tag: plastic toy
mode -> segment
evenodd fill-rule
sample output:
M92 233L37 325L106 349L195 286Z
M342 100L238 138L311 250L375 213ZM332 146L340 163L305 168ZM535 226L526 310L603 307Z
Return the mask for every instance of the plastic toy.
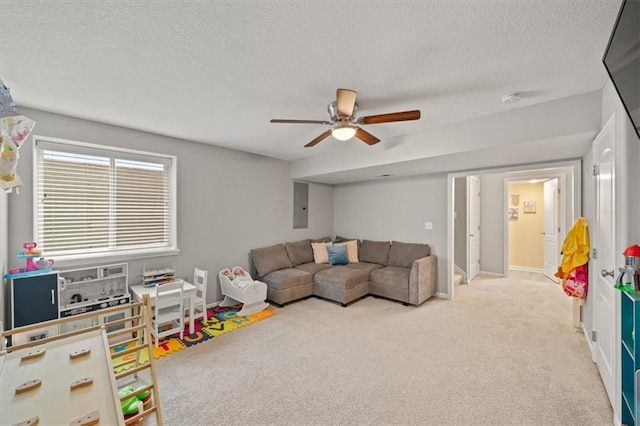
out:
M19 251L17 257L22 259L26 259L26 266L25 271L28 272L36 270L36 268L33 262L33 259L42 255L42 251L36 248L38 243L34 242L28 242L23 244L23 248L26 250Z
M640 246L636 245L633 245L626 248L623 254L625 257L625 267L619 267L619 273L616 279L615 288L630 294L636 294L640 289ZM629 282L623 282L625 275L632 280Z
M37 261L33 262L35 269L41 270L51 268L54 262L52 259L45 259L44 257L40 257Z
M130 417L135 415L144 410L144 407L151 401L151 393L149 390L139 391L144 386L135 389L131 386L127 386L119 389L119 396L123 397L131 394L131 398L126 399L121 402L122 411L125 417Z
M30 134L35 124L36 123L23 115L11 114L14 115L0 118L0 189L11 191L14 188L22 186L22 181L16 172L19 155L18 151L23 142ZM1 82L0 80L0 86L4 87Z

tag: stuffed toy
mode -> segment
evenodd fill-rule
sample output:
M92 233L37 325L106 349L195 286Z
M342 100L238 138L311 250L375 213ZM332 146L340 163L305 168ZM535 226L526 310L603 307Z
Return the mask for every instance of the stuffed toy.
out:
M21 186L22 182L16 171L19 158L19 149L22 145L23 141L29 136L35 124L34 121L24 116L0 118L0 188L7 190L11 190L12 188Z

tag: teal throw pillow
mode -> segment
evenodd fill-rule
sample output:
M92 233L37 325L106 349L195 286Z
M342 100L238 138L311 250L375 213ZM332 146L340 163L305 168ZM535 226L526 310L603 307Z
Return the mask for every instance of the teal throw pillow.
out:
M328 246L327 249L328 250L329 264L334 265L345 265L349 263L348 259L347 250L347 246Z

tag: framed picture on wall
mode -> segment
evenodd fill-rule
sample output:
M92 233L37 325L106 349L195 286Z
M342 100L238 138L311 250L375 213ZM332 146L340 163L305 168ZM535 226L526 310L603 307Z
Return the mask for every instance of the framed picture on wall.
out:
M508 216L509 220L518 220L518 208L509 208L508 211Z
M536 201L524 201L523 209L524 213L536 213Z

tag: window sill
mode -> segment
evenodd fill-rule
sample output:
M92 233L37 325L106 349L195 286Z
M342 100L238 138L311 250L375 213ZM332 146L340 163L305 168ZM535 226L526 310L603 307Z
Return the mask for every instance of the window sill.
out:
M176 248L171 249L163 248L165 249L147 250L133 250L107 254L103 253L92 253L75 255L59 256L51 255L55 262L53 266L55 269L59 268L72 267L96 264L100 263L105 264L126 262L132 260L143 259L157 257L177 255L180 254L180 250Z

